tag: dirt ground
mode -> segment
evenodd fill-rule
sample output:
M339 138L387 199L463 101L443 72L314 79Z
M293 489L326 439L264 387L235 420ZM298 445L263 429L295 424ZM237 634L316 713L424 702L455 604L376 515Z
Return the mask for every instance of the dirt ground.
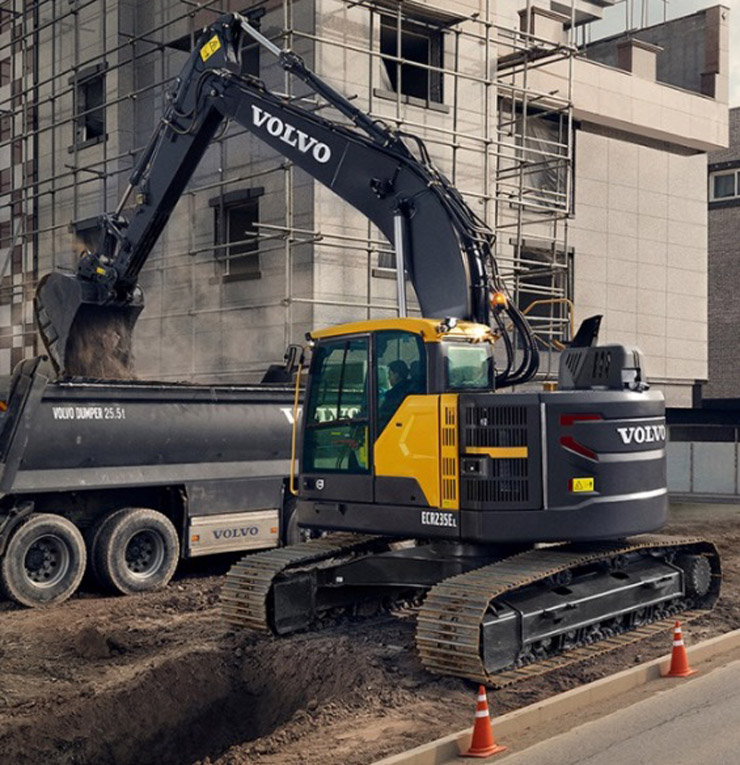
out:
M189 567L164 592L124 598L102 597L91 590L52 610L25 610L0 601L0 763L86 763L206 765L364 764L470 725L474 707L473 685L465 681L431 676L423 670L413 648L415 616L411 610L347 621L322 632L279 639L229 631L219 619L216 604L227 561ZM717 542L723 555L724 580L721 600L712 615L689 625L686 632L689 644L740 627L740 507L706 506L694 510L679 505L666 532L703 535ZM492 694L493 714L504 713L668 652L670 636L660 637Z

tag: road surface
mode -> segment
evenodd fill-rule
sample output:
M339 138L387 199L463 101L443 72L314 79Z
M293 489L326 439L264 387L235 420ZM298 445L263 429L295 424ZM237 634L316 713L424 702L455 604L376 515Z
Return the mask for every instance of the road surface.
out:
M666 690L631 706L542 742L518 753L499 755L490 761L511 765L614 765L621 762L630 765L723 765L740 762L740 660L706 674L687 679L665 679Z

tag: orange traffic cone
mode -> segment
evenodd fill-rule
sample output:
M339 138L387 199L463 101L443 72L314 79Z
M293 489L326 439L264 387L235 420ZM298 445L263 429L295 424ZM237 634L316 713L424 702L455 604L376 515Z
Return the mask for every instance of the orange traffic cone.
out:
M478 691L474 728L470 748L461 755L467 757L487 757L506 750L506 746L500 746L495 743L490 718L485 687L481 685Z
M697 670L692 670L689 665L686 648L682 636L680 622L676 621L674 627L674 635L671 662L669 670L663 677L686 677L695 674Z

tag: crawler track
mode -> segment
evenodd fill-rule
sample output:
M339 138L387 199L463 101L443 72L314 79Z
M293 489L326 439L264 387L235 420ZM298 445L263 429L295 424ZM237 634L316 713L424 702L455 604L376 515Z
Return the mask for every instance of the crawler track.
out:
M647 638L672 626L675 612L682 611L681 619L688 621L705 614L712 608L718 596L721 579L718 552L713 544L700 538L643 535L629 539L612 542L562 545L531 550L441 581L429 590L418 612L416 643L423 665L433 673L467 678L494 687L503 687L618 648ZM671 602L667 608L652 614L653 621L594 640L593 635L561 652L543 656L522 665L488 672L483 663L481 640L481 623L492 603L519 589L567 571L609 560L635 552L660 555L689 553L709 558L712 574L709 589L704 597ZM383 537L345 533L337 533L295 545L246 556L229 570L221 595L221 615L231 626L286 635L290 630L276 628L272 612L271 593L273 586L291 575L332 566L387 550L391 540Z
M466 678L495 687L502 687L620 647L647 638L672 625L672 618L664 618L629 631L611 636L517 668L491 673L487 672L482 661L480 641L482 620L491 603L507 593L567 570L636 551L660 551L670 547L677 552L689 552L709 557L713 572L711 588L698 607L683 613L682 618L687 621L707 613L718 597L720 580L718 554L713 544L701 539L643 535L625 541L592 545L585 551L583 545L570 545L528 551L499 562L442 581L429 591L419 611L417 633L417 646L424 666L432 672Z
M278 576L288 570L294 571L309 566L320 566L326 562L349 558L355 555L374 552L387 547L388 540L381 537L348 533L336 533L286 547L245 556L229 570L220 596L221 614L225 621L234 626L262 632L274 632L270 610L269 598L271 587Z

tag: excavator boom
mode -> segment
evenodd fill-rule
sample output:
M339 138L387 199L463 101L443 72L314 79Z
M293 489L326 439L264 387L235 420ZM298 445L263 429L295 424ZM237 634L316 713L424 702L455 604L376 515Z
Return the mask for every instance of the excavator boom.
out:
M98 346L101 333L109 338L105 348L124 367L130 361L131 333L145 302L137 281L139 274L201 158L227 119L237 122L369 218L400 251L424 315L490 323L493 318L505 337L508 360L497 380L498 386L523 382L536 372L537 352L532 332L515 306L508 300L503 311L491 312L490 294L506 290L498 275L493 254L493 235L429 158L423 143L416 139L413 152L400 134L373 120L311 71L295 53L275 46L237 14L229 14L206 29L184 67L160 123L132 173L129 185L116 211L101 216L102 237L97 250L82 257L75 275L52 273L40 282L36 298L37 323L52 360L60 374L86 376L89 345ZM261 80L241 75L240 53L245 33L251 35L275 55L284 68L301 79L353 124L347 124L327 119L267 90ZM123 209L133 193L137 205L131 210Z

